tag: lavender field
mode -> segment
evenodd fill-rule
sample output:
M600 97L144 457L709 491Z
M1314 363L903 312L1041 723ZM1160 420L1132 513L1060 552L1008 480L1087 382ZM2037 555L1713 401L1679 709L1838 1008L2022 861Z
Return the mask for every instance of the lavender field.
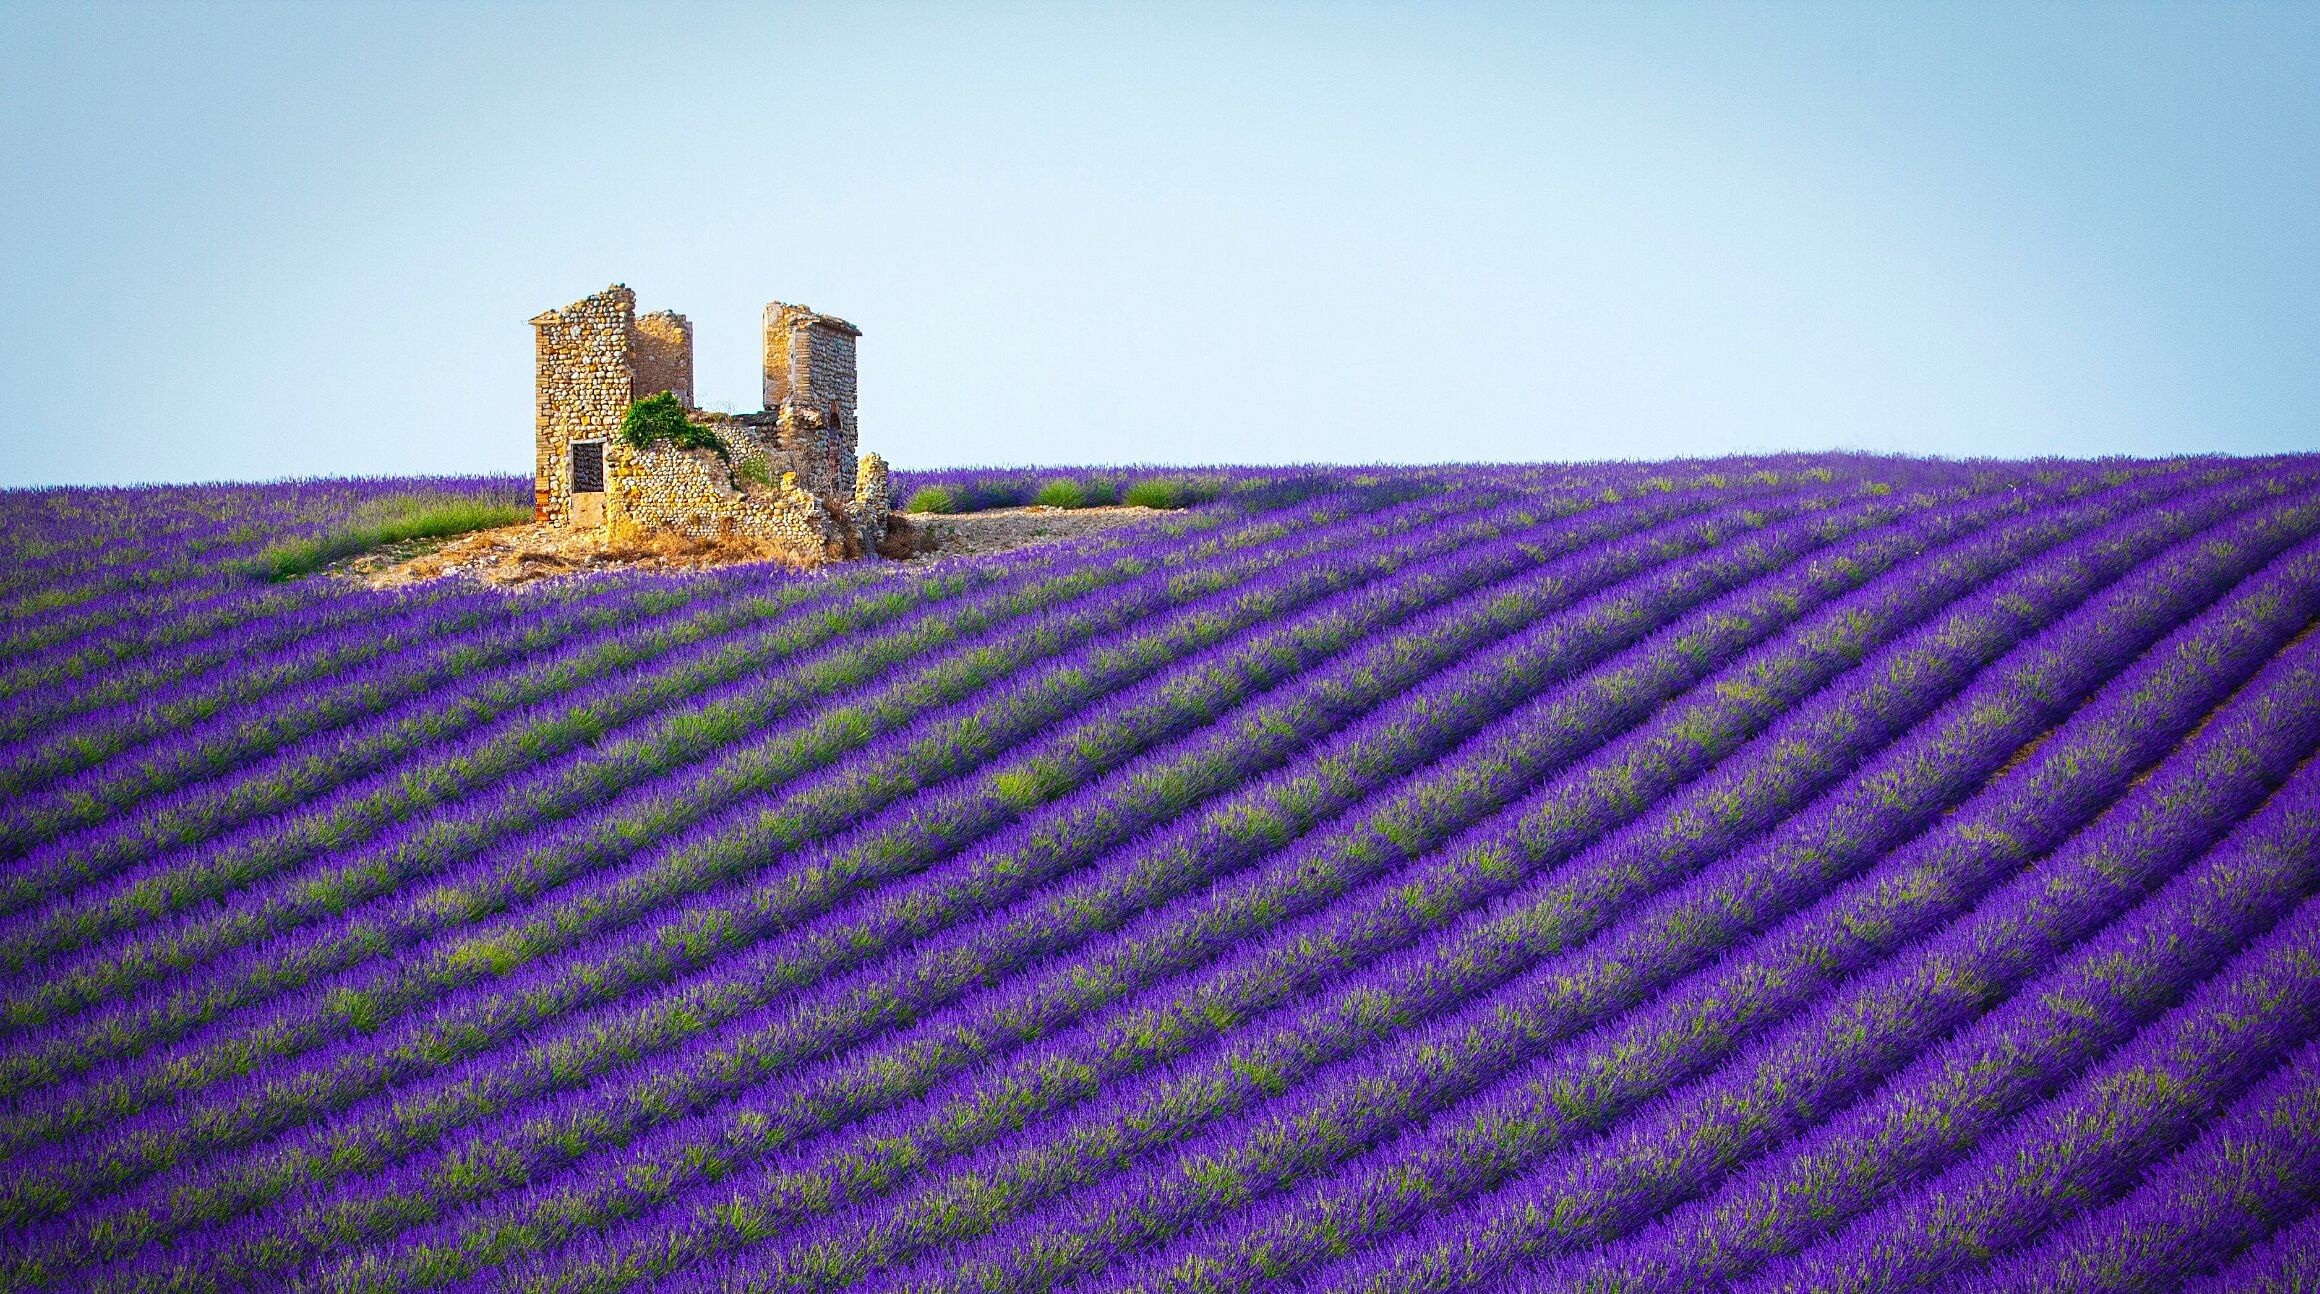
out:
M1644 464L1110 473L1091 488L1191 505L1101 536L976 558L563 579L512 592L448 580L392 591L279 574L286 544L319 553L395 499L529 509L528 480L350 481L0 494L0 1288L98 1290L1610 1291L2311 1290L2320 1268L2320 457L2007 463L1784 455ZM1059 496L1056 473L897 474L896 496L978 508Z

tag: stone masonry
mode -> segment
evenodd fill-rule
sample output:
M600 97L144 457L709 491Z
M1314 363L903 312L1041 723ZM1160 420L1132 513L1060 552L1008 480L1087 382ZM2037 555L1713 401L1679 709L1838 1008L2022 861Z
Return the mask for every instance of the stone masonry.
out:
M659 529L703 537L744 536L768 540L808 562L873 554L884 536L890 499L886 464L875 454L857 455L856 327L802 306L774 303L765 309L763 412L744 415L708 413L693 407L692 325L670 311L637 316L632 291L616 286L535 318L538 363L535 515L538 520L622 537ZM713 430L725 450L629 445L619 434L622 419L632 402L663 391L673 394L695 423Z

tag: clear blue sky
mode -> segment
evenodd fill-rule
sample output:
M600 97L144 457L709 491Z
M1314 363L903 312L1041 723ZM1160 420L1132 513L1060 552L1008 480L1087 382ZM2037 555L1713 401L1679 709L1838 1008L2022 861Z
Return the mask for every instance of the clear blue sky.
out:
M694 319L702 402L756 408L755 321L767 299L799 300L862 325L865 441L904 468L965 463L1571 459L1845 447L1968 456L2320 449L2320 6L1701 6L837 5L0 5L0 241L9 251L0 369L9 414L0 484L529 469L532 315L617 281Z

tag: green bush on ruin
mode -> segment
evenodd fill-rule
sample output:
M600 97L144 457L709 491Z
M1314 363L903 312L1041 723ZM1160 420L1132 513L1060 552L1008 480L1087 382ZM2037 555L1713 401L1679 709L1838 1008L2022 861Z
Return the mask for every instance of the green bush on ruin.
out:
M722 454L726 453L725 445L710 428L691 421L684 406L671 393L663 391L632 403L623 417L620 430L621 438L633 448L644 449L657 444L668 444L683 449L710 449Z

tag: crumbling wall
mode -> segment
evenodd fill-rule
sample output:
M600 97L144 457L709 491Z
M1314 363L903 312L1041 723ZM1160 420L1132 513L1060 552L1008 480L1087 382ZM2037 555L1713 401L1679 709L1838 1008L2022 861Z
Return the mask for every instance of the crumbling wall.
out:
M631 348L632 399L640 399L665 391L673 394L679 403L690 410L694 405L693 329L687 317L667 310L638 316L634 321Z
M767 540L806 561L857 556L875 549L862 547L850 522L828 509L821 495L802 489L793 473L784 473L771 485L735 486L726 458L711 450L655 446L629 452L612 474L614 535L664 530L703 538L748 537Z
M841 321L823 315L798 331L804 342L798 346L807 378L805 399L841 415L840 424L846 431L854 430L857 393L857 332Z
M795 471L804 487L832 497L843 497L851 491L850 473L841 472L837 465L851 457L827 415L811 407L793 403L780 409L772 440L790 470Z
M616 455L619 424L633 397L631 360L635 318L633 292L618 283L604 291L530 320L536 331L536 435L535 518L564 524L570 519L571 446L574 441L597 440L605 443L608 472Z
M865 554L879 553L885 539L892 502L889 468L881 456L873 452L861 456L857 467L852 497L847 510L858 552Z
M765 409L778 415L781 447L807 487L839 499L853 492L855 459L858 448L856 346L859 330L844 320L797 305L775 302L766 306L763 386Z

